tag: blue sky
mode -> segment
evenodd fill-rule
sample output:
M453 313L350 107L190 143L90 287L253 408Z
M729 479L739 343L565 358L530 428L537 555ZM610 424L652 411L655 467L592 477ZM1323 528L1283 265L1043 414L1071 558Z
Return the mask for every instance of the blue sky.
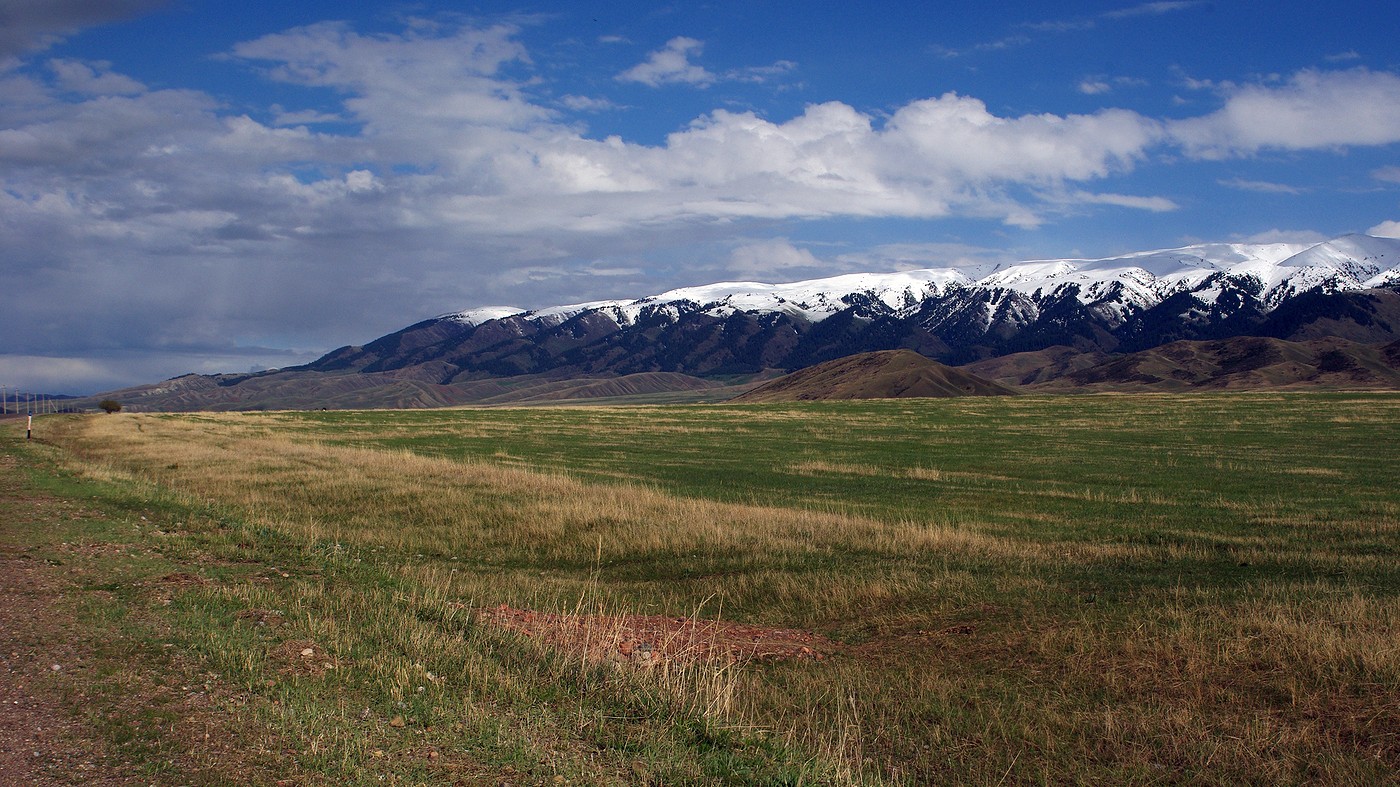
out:
M674 287L728 280L788 281L844 273L1109 254L1209 241L1321 240L1349 232L1400 233L1400 8L1372 2L1001 3L964 11L933 3L380 3L169 0L0 0L0 270L6 295L0 317L0 384L56 392L91 392L183 374L292 365L443 312L496 304L523 307L642 296Z

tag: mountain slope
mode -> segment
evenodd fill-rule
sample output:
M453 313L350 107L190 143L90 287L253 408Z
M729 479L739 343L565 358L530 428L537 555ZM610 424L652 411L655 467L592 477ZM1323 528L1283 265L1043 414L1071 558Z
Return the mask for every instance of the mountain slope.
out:
M658 385L698 391L695 378L729 384L872 351L908 350L949 365L989 362L980 370L1004 383L1045 384L1108 358L1182 341L1207 342L1251 335L1299 342L1334 336L1364 345L1400 340L1400 239L1350 235L1317 244L1206 244L1097 259L1032 260L985 271L952 268L849 275L783 284L732 282L682 288L634 300L597 301L527 311L512 307L484 307L424 320L360 346L341 347L304 366L254 375L195 378L148 387L139 397L149 408L213 408L419 406L504 401L544 383L532 396L573 398L618 389L614 384L562 385L563 380L634 378L652 394ZM989 360L1022 353L1047 354L1023 356L1014 367Z
M836 399L920 398L938 397L1012 395L1014 390L963 371L943 365L908 350L895 350L864 353L812 366L761 385L735 398L734 402L765 402Z
M1346 236L1319 244L1210 244L1101 259L1031 261L1008 266L975 280L958 269L933 269L886 274L856 274L778 285L744 282L685 288L631 301L603 301L527 311L499 307L455 313L422 322L361 347L343 347L304 368L319 371L350 370L376 372L440 362L438 383L527 374L591 375L672 372L703 376L756 373L769 368L794 369L864 351L906 348L950 364L1063 345L1080 350L1135 351L1178 340L1207 340L1260 333L1286 339L1343 332L1352 340L1376 342L1400 338L1400 305L1388 290L1360 296L1366 288L1400 283L1400 239ZM1318 327L1312 324L1323 317L1334 322Z
M1400 389L1400 341L1384 345L1364 345L1337 338L1292 342L1266 337L1238 337L1210 342L1181 341L1118 357L1031 386L1038 391L1051 392L1130 391L1245 390L1311 388L1344 389L1371 388Z

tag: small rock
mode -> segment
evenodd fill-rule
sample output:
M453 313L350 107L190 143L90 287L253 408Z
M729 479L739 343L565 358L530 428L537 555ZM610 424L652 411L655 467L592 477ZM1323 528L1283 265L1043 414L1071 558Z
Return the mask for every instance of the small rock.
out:
M314 656L315 652L313 648L306 648L301 651L301 656L306 657L310 657Z
M60 671L64 668L59 664L56 663L51 665L50 669L55 672Z

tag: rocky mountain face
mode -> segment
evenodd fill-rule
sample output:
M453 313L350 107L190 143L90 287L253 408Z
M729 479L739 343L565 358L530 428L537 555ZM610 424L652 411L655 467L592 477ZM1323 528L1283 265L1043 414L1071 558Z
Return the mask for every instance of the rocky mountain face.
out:
M422 321L362 346L344 346L305 366L246 375L189 376L113 394L139 409L215 409L413 407L617 397L655 401L718 400L738 393L745 382L872 351L909 350L944 364L968 367L1003 384L1098 389L1137 382L1117 381L1123 362L1093 379L1083 376L1090 367L1178 342L1179 357L1190 344L1253 336L1301 343L1327 339L1376 348L1400 340L1400 239L1350 235L1317 244L1208 244L1107 258L1027 261L988 272L946 269L848 275L787 284L725 283L683 288L635 300L602 301L534 310L490 306ZM1206 384L1213 361L1194 362L1167 374L1187 386ZM1341 384L1362 378L1325 372L1307 378L1310 360L1289 349L1306 384ZM1266 384L1276 376L1255 374L1250 384ZM1282 352L1277 345L1256 345L1260 352Z
M451 314L421 322L360 347L343 347L302 368L317 371L383 372L413 368L418 378L443 385L488 378L554 373L575 376L670 372L706 377L796 369L869 350L908 349L950 365L1062 345L1084 351L1133 352L1180 340L1211 340L1243 335L1300 338L1337 334L1356 341L1384 342L1400 335L1400 240L1352 235L1319 244L1211 244L1104 259L1033 261L1009 266L975 280L955 269L935 269L889 274L857 274L789 284L728 283L681 289L632 301L606 301L531 311L497 308Z

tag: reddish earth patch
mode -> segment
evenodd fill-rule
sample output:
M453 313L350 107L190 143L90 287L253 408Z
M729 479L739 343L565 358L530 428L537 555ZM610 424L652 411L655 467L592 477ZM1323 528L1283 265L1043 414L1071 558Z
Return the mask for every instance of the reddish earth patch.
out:
M687 663L710 661L729 663L759 660L807 659L821 660L841 650L840 645L818 634L794 629L781 629L728 622L678 617L630 615L577 615L517 609L504 605L474 610L477 621L515 632L560 649L583 654L592 661L650 667L666 662Z

